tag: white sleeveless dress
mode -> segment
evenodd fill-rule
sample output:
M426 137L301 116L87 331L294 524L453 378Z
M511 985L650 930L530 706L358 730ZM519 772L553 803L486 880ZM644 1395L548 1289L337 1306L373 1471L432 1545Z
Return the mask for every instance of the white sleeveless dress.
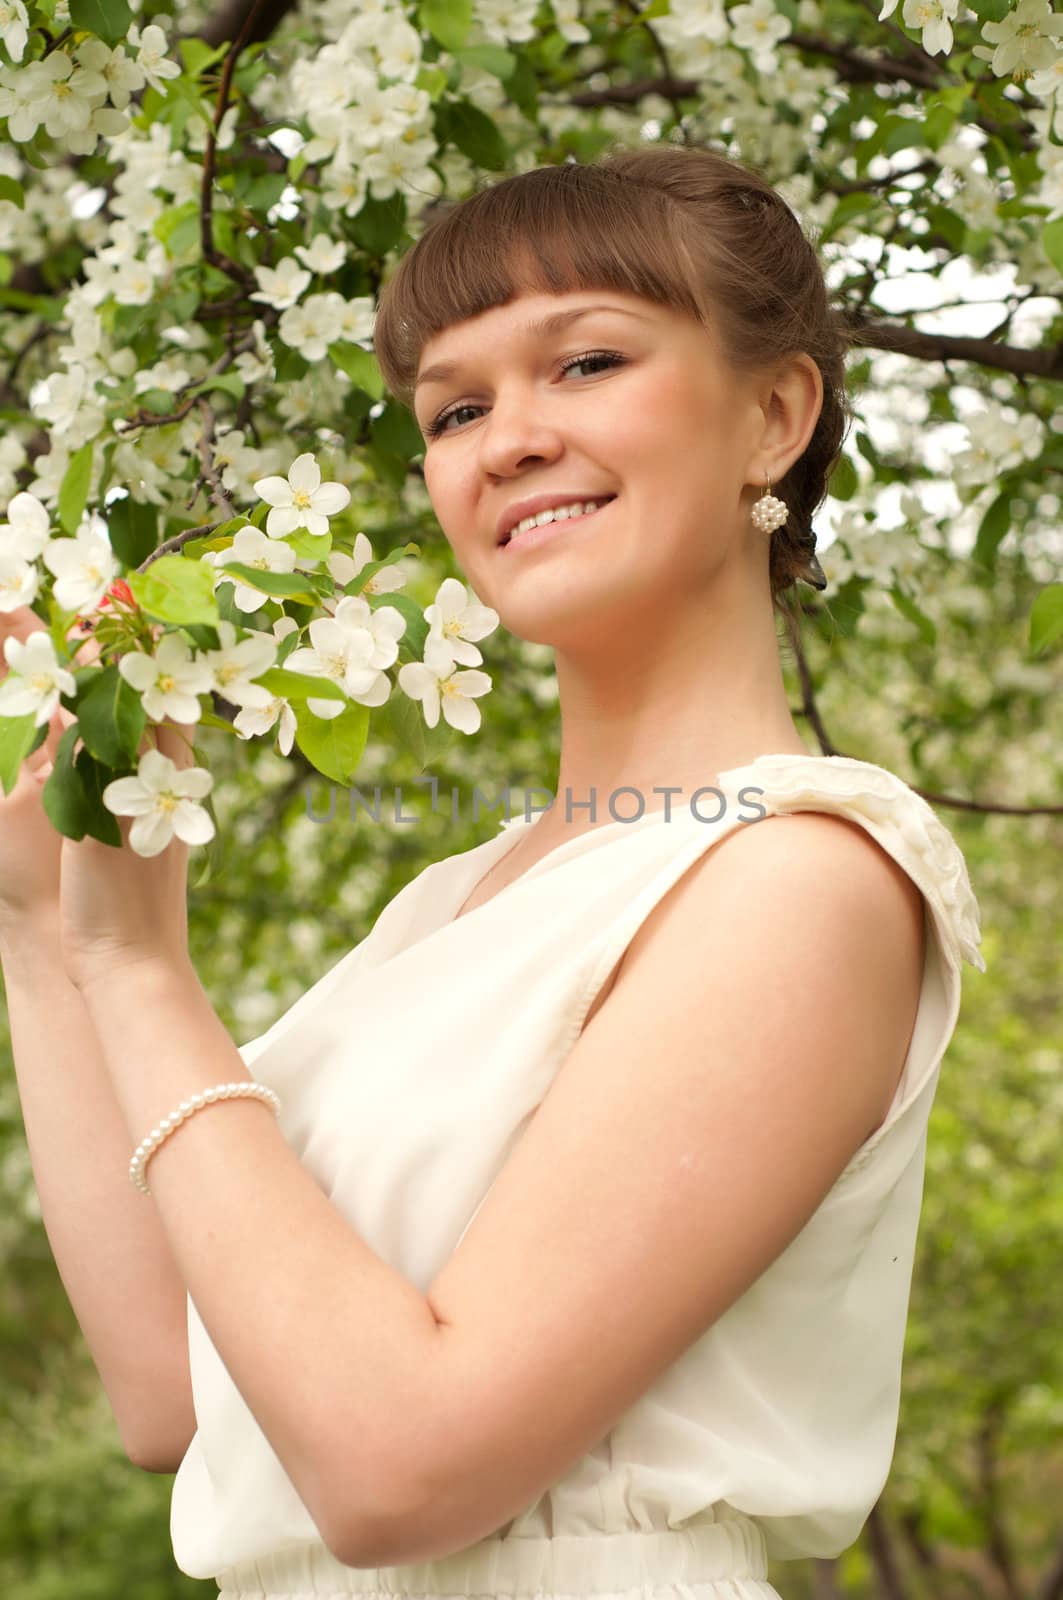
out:
M341 1213L373 1249L424 1292L452 1254L576 1040L593 1001L650 910L712 844L762 816L820 810L854 819L902 865L924 895L927 942L921 997L907 1060L886 1120L861 1147L805 1226L748 1291L666 1371L581 1462L510 1523L468 1549L432 1562L363 1570L336 1562L213 1346L189 1296L190 1365L198 1428L173 1483L171 1534L177 1566L192 1577L215 1579L222 1600L293 1600L297 1596L619 1596L649 1586L666 1600L772 1600L767 1560L838 1555L854 1541L886 1482L895 1444L906 1318L923 1185L927 1125L942 1058L958 1018L963 960L982 970L978 910L960 848L929 806L893 773L859 759L770 754L724 774L695 803L602 825L563 843L482 905L453 920L475 886L537 820L514 819L481 845L428 866L391 900L368 935L261 1036L241 1047L244 1064L281 1096L283 1135Z

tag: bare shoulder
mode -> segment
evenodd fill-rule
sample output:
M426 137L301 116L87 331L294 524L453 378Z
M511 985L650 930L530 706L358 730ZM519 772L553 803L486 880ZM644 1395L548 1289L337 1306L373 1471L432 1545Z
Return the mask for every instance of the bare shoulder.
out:
M868 1134L884 1120L902 1071L918 1008L925 953L924 903L921 891L898 861L858 821L826 812L807 811L769 817L738 827L703 854L654 907L629 945L608 993L645 984L660 1000L671 973L677 1005L699 969L706 987L719 980L721 963L736 977L752 964L766 985L785 970L791 982L804 976L836 1020L840 1044L860 1024L878 1029L879 1086L870 1090L877 1112Z

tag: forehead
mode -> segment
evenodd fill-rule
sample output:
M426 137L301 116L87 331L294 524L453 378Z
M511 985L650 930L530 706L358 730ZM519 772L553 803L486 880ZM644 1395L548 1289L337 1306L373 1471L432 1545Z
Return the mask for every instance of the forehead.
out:
M455 363L466 350L494 346L501 340L546 338L577 326L584 317L612 314L634 326L662 322L674 314L666 307L641 297L610 290L582 290L559 293L527 292L464 321L454 323L432 335L422 346L417 385L443 380L453 372Z

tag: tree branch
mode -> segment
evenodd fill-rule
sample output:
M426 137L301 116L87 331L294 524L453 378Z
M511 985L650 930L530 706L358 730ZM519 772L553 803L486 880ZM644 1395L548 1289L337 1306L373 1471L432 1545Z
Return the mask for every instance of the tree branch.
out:
M215 417L212 405L205 396L200 396L197 403L203 418L203 424L199 444L201 464L201 482L205 483L215 504L226 520L237 515L235 503L229 491L225 488L215 463L213 450L215 439Z
M842 314L842 323L853 344L903 354L917 359L937 361L963 360L1012 374L1058 381L1063 379L1063 344L1041 348L1023 348L1002 344L989 337L972 337L925 333L899 323L871 320L860 309Z
M214 48L228 40L243 38L241 47L268 39L285 15L295 7L295 0L267 0L261 5L249 4L249 0L229 0L229 3L220 5L193 36L201 39Z

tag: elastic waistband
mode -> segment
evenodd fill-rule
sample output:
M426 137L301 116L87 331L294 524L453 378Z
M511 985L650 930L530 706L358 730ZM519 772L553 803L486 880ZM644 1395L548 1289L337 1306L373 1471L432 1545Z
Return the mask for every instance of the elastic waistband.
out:
M588 1596L681 1584L689 1586L727 1579L766 1580L768 1564L764 1536L757 1524L744 1515L723 1512L727 1519L667 1531L486 1539L464 1551L434 1561L381 1568L351 1568L339 1563L322 1544L306 1545L227 1569L216 1576L220 1600L307 1600L313 1596L376 1595L455 1597Z

